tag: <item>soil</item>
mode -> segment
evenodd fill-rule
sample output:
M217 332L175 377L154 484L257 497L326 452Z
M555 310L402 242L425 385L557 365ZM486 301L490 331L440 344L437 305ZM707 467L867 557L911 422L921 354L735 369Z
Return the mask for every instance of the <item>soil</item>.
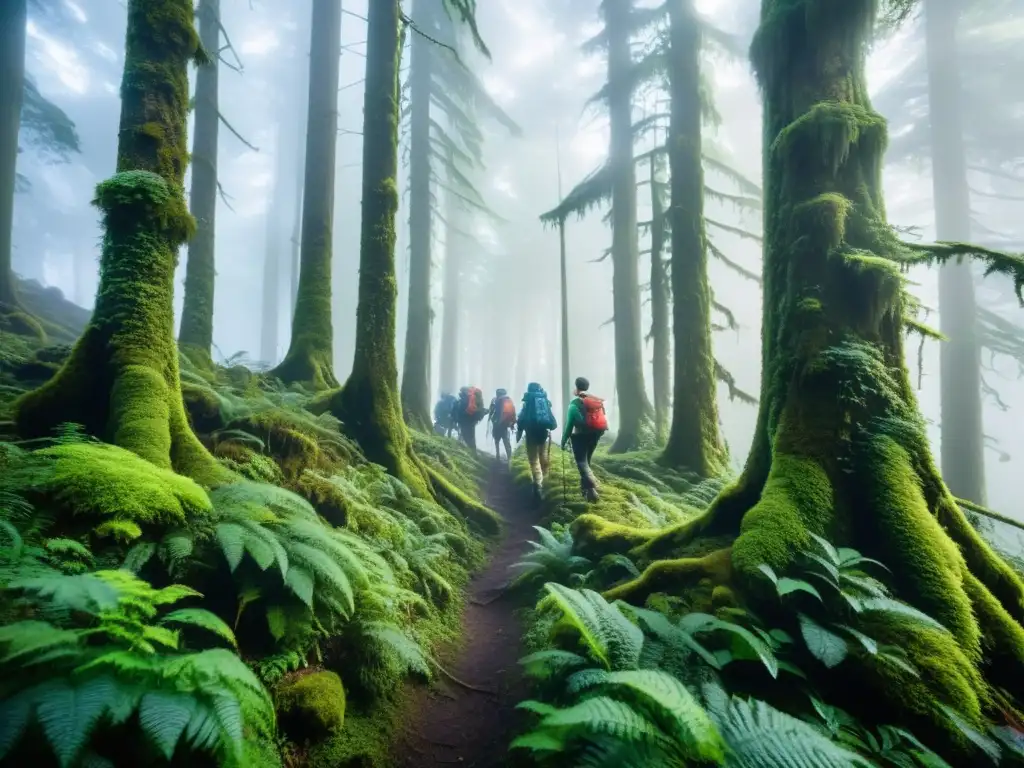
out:
M514 612L518 606L512 596L503 593L511 575L509 569L528 549L527 542L536 536L531 526L536 521L521 490L516 487L505 465L496 464L491 472L485 496L486 504L503 516L506 523L503 538L492 552L487 566L472 578L468 590L461 644L442 653L440 660L450 674L473 690L438 674L433 686L413 692L393 747L391 765L395 768L427 768L431 766L458 765L467 768L500 768L512 765L507 745L520 731L520 714L514 707L530 693L517 662L522 656L520 624Z

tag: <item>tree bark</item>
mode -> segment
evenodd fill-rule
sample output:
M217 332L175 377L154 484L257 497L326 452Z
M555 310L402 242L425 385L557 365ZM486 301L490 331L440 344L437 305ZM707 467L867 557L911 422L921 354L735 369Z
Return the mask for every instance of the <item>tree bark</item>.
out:
M651 258L650 281L652 320L650 337L653 349L652 376L654 403L655 438L658 445L664 445L667 439L670 410L670 385L671 345L669 337L669 289L664 257L666 210L660 185L664 183L658 169L659 160L652 154L649 163L652 212L651 231Z
M220 0L200 0L196 14L202 46L213 59L210 63L197 69L196 81L190 202L192 214L196 222L196 232L189 242L184 287L184 298L179 335L180 349L198 364L212 365L211 352L213 340L214 297L216 280L215 259L215 229L218 175L217 165L219 122L219 67L218 52L220 45Z
M727 462L719 432L716 380L711 331L711 304L704 225L700 92L700 29L691 0L670 4L670 122L668 142L671 177L671 269L673 336L675 344L673 363L674 372L672 422L662 461L677 468L684 468L705 478L721 472Z
M0 314L11 312L19 308L12 265L13 241L13 219L21 109L24 95L25 60L27 27L27 0L6 0L0 7Z
M333 370L333 337L331 295L335 172L338 123L337 105L341 48L341 0L313 0L309 88L302 222L300 273L289 349L283 361L269 373L287 382L304 382L316 389L330 389L338 386Z
M28 437L45 435L62 422L82 423L88 433L132 451L157 466L171 468L208 486L227 480L231 475L207 452L189 427L181 396L177 350L173 332L173 288L178 249L195 230L185 203L183 181L188 159L186 125L189 96L187 64L199 51L191 0L129 0L116 175L97 186L95 202L102 212L105 232L101 258L100 283L92 319L64 365L51 380L15 403L18 432Z
M985 478L980 356L974 284L970 263L945 263L939 270L939 311L940 331L948 338L940 346L941 467L944 480L955 495L981 504L985 503ZM924 3L927 54L932 173L937 240L963 242L970 238L970 203L962 122L956 27L961 3L950 0L928 0Z
M282 124L278 122L275 144L275 169L266 220L262 291L260 358L262 362L268 365L275 365L278 361L279 330L280 320L280 270L282 259L281 214L281 190L284 189L283 176L287 172L283 161L284 133ZM284 251L290 253L290 248Z
M448 210L447 214L448 224L445 247L444 277L442 298L443 308L440 358L440 390L445 393L455 393L459 390L458 377L459 328L460 324L460 290L462 250L465 244L464 238L459 231L462 219L460 203L456 201L454 195L447 194Z
M644 432L650 429L653 411L644 385L643 340L639 294L639 249L638 245L636 183L633 154L632 101L632 58L630 50L630 16L633 10L631 0L605 0L603 5L609 46L608 69L610 132L609 162L612 176L612 225L613 299L616 385L619 406L618 431L610 452L624 452L639 447L644 439ZM597 390L601 383L593 382Z
M433 312L430 302L432 255L430 109L432 90L432 42L418 33L411 41L410 90L410 257L407 324L401 396L405 421L415 428L427 430L431 424L431 380L430 373ZM428 35L434 29L432 5L437 0L415 0L413 11L414 24Z
M992 689L1024 690L1024 583L969 525L937 471L905 364L903 343L905 303L898 245L886 227L880 173L887 127L868 102L864 63L877 5L867 0L836 5L826 0L762 0L762 22L750 50L764 100L765 241L761 395L753 445L743 473L699 519L653 533L620 531L601 539L603 522L591 514L576 522L576 539L585 549L591 541L633 549L634 558L649 564L640 578L612 590L605 597L639 601L653 591L680 592L708 575L707 558L678 558L696 537L735 537L730 549L720 550L730 566L715 572L754 600L765 594L761 564L784 574L819 535L885 563L896 596L944 624L948 633L893 619L872 619L874 639L904 649L920 676L856 655L832 672L818 673L856 714L870 701L871 716L910 728L918 737L966 766L963 736L937 704L950 705L976 726L998 713L990 708Z

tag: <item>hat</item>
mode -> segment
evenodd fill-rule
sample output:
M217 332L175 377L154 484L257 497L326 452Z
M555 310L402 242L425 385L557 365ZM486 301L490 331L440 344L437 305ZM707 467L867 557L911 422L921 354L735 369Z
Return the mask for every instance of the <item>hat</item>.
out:
M590 386L589 380L585 377L580 376L575 379L575 386L578 391L587 391Z

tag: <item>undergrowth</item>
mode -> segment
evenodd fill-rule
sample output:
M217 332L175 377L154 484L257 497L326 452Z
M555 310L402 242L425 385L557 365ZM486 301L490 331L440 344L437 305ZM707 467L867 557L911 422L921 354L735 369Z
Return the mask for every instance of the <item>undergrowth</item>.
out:
M433 651L457 636L465 583L484 555L484 544L457 510L414 496L406 486L366 460L335 418L306 411L312 394L265 379L233 361L213 369L197 368L181 357L183 392L190 419L199 438L238 479L211 491L116 447L96 442L72 424L45 439L22 441L8 429L0 437L0 572L1 764L116 765L383 765L405 679L428 680L435 671ZM450 441L416 434L413 443L424 463L477 501L486 466ZM48 377L67 350L7 349L0 371L0 415L14 397Z

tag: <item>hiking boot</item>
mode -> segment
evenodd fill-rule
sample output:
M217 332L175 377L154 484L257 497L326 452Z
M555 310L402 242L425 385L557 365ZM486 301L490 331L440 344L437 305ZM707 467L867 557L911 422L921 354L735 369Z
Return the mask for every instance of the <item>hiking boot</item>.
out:
M593 503L598 501L599 497L597 490L594 488L590 488L583 491L584 499L589 503Z
M534 484L532 487L532 497L535 504L540 505L542 502L542 489L540 484Z

